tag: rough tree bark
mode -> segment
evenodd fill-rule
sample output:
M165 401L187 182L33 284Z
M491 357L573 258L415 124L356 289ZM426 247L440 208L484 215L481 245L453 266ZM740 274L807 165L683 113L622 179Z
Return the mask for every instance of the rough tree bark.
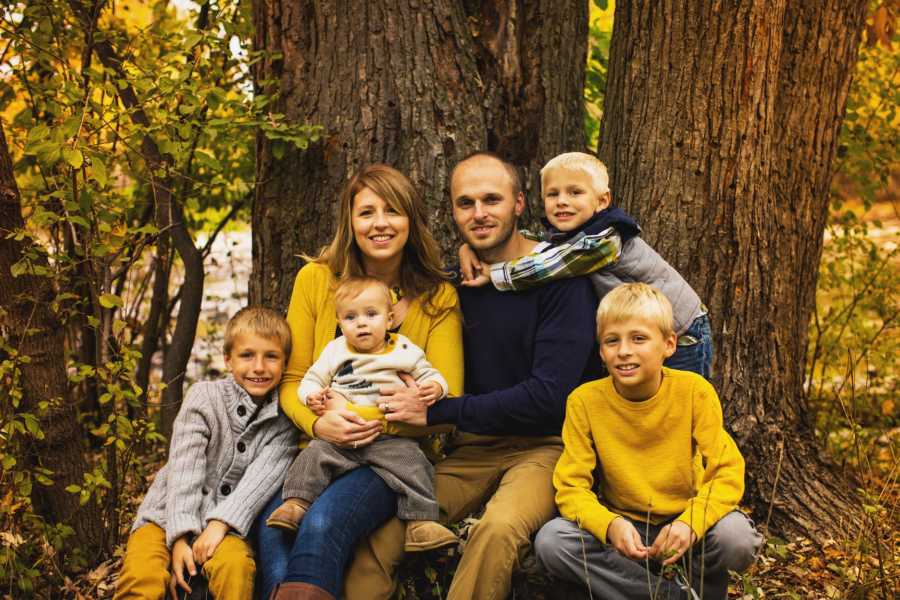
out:
M587 35L587 0L488 2L445 0L425 3L391 0L385 2L254 0L256 47L281 56L257 63L255 81L271 83L264 91L280 93L275 109L293 121L324 125L324 137L305 152L289 149L277 159L271 142L260 136L257 145L257 190L253 210L253 273L250 290L251 300L285 308L299 263L298 253L315 253L333 234L334 200L349 174L368 163L385 162L408 174L426 199L434 232L447 252L455 239L446 192L450 167L471 151L490 148L504 155L524 170L529 188L536 184L535 173L547 157L567 149L584 147L582 96Z
M818 538L845 533L854 521L848 489L819 457L804 401L803 382L807 327L813 307L834 156L866 8L865 0L717 2L712 0L639 0L616 4L608 83L601 137L601 157L608 162L618 202L640 219L648 241L689 279L709 306L715 329L717 386L723 399L726 417L747 460L748 487L745 499L764 521L771 503L774 529Z
M0 123L0 307L0 333L7 344L17 349L20 355L30 357L30 362L20 364L23 397L17 412L39 414L38 403L50 402L49 408L39 422L45 438L33 442L18 459L24 468L44 467L52 471L53 484L49 487L34 485L30 496L36 511L50 523L65 523L72 526L82 547L88 556L102 547L107 539L99 507L93 502L79 507L79 496L65 491L68 485L81 485L87 468L82 441L82 428L77 419L75 404L69 390L64 352L65 329L50 306L56 294L50 279L26 273L13 278L10 268L20 260L29 249L27 240L18 240L8 234L24 228L19 191L15 180L5 135ZM47 266L46 258L39 252L36 266Z

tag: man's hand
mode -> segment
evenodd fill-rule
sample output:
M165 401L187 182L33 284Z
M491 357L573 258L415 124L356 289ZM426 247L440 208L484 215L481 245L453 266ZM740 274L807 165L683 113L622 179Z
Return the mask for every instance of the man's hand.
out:
M619 553L633 560L642 560L648 557L648 549L644 545L641 537L639 533L631 522L623 517L618 517L609 524L606 534L607 539Z
M659 561L664 565L669 565L679 560L684 553L690 549L696 537L690 525L682 521L676 520L661 529L649 551L649 556Z
M172 574L169 585L169 590L173 600L177 599L177 587L180 587L189 594L191 590L185 578L185 571L192 577L197 575L197 568L194 561L192 548L187 542L185 537L183 536L174 543L172 550Z
M429 380L419 386L420 399L429 407L444 396L444 391L442 386L437 381Z
M222 541L231 527L222 521L214 520L210 520L207 526L194 542L192 547L194 560L197 564L202 565L212 557L218 546Z
M394 422L402 422L410 425L427 426L427 409L428 405L421 397L420 389L413 378L407 373L398 374L407 387L387 388L381 388L381 395L378 400L378 406L385 415L386 420Z

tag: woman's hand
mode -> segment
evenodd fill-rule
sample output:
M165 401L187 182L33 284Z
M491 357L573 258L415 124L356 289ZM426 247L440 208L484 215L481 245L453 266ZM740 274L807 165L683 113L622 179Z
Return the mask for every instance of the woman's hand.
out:
M313 425L313 433L318 438L333 444L347 448L355 448L369 444L377 438L382 432L382 423L378 420L368 421L347 408L333 411L329 411L317 419Z
M411 376L406 373L398 374L407 387L397 387L381 388L381 395L378 400L378 406L385 414L385 418L389 421L406 423L410 425L427 426L427 410L428 406L419 387Z

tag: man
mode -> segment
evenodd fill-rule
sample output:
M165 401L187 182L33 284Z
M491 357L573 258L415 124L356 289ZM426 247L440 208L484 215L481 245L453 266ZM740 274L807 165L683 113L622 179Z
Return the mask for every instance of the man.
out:
M389 420L419 425L454 424L457 428L445 460L436 466L435 487L445 521L455 522L485 506L484 514L472 528L447 598L454 600L505 598L510 592L512 571L535 531L556 514L551 476L562 449L560 434L567 396L578 384L599 374L593 338L596 298L588 280L579 277L517 294L497 292L492 286L459 289L464 321L466 395L445 399L428 408L411 393L388 394L381 405ZM452 172L450 188L454 219L464 240L487 263L516 259L530 252L536 243L520 235L515 224L525 205L515 169L494 154L481 152L462 160ZM393 572L402 558L404 535L402 523L395 518L362 545L346 579L345 594L348 599L387 598L394 592Z

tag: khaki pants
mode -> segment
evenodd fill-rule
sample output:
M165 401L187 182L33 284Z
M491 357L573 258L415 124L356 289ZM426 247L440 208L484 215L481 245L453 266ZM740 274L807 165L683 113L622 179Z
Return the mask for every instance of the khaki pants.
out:
M163 600L167 596L170 577L171 554L166 546L164 530L155 524L148 524L139 528L129 536L122 570L117 581L115 600L135 599L150 600ZM209 582L209 590L217 600L252 600L254 579L256 569L251 548L244 540L233 535L227 535L216 550L212 558L203 565L202 569Z
M522 553L528 546L532 535L556 514L551 476L562 449L561 439L557 437L507 437L501 438L460 434L454 441L455 449L435 469L435 487L444 522L455 522L477 511L488 498L483 516L470 530L465 549L447 596L448 600L503 599L510 593L512 572ZM394 518L359 545L345 581L346 600L389 598L395 590L394 572L403 557L405 523Z

